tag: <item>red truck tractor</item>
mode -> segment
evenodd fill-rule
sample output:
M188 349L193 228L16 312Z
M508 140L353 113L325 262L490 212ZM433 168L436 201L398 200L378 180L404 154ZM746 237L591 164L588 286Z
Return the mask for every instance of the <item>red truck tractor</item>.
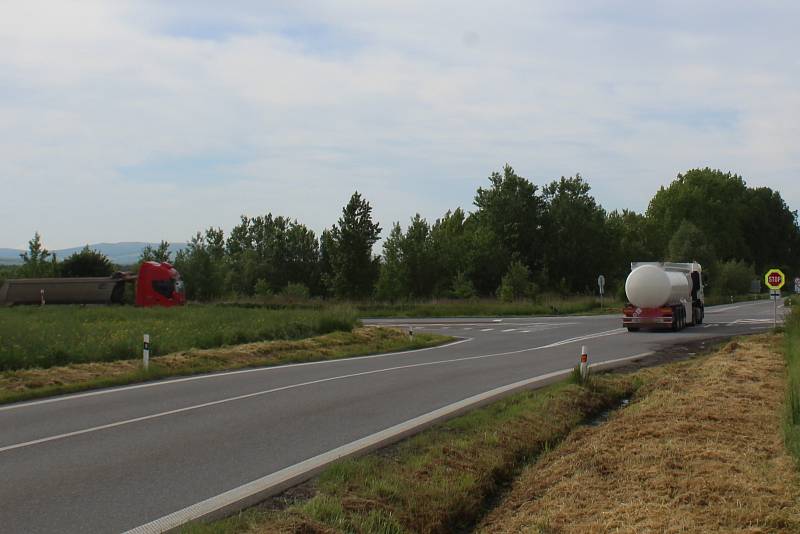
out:
M41 304L123 304L126 283L135 283L135 305L141 307L163 306L168 307L186 304L184 285L177 270L170 263L149 261L142 264L137 275L129 272L118 272L109 277L13 279L6 281L0 289L0 305Z

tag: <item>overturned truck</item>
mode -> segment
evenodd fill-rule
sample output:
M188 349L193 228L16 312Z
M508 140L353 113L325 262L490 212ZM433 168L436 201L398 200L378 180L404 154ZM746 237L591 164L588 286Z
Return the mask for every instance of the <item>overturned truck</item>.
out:
M143 307L160 306L168 307L185 304L185 295L184 286L179 273L171 264L165 262L159 263L150 261L142 264L137 274L126 272L119 272L107 277L9 279L0 288L0 305L51 304L123 304L126 283L135 283L135 305Z

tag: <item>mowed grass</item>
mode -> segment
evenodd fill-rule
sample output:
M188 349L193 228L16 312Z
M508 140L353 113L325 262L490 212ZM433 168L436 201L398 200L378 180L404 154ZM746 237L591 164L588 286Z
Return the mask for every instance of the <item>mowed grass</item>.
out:
M193 348L204 349L251 342L284 339L298 339L338 331L350 331L359 323L354 308L342 306L319 309L273 309L206 305L191 305L178 308L139 308L123 306L57 306L0 308L0 371L38 367L44 368L73 363L120 360L141 358L143 335L149 333L151 340L151 356L157 356Z
M606 424L573 432L560 446L523 472L505 499L484 519L477 533L626 532L800 532L800 481L793 459L784 446L782 427L786 373L780 335L762 335L735 340L711 356L652 370L648 385L641 389L635 402L613 416Z
M417 333L411 339L405 331L399 329L364 326L348 331L338 331L318 336L296 340L263 341L209 349L192 349L151 358L149 368L146 372L138 359L107 362L77 363L61 366L0 371L0 403L4 403L110 386L115 386L167 377L254 367L266 367L286 364L312 362L431 347L453 340L449 337L428 333Z

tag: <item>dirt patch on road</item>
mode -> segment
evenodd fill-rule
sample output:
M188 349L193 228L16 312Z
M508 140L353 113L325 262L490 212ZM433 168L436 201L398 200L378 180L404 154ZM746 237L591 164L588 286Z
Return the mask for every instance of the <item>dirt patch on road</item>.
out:
M653 375L638 392L633 403L599 427L586 427L572 433L562 445L524 471L505 500L483 520L479 530L486 532L800 532L800 485L793 461L785 449L782 432L782 410L785 388L785 370L780 336L758 336L732 342L710 357L639 371Z

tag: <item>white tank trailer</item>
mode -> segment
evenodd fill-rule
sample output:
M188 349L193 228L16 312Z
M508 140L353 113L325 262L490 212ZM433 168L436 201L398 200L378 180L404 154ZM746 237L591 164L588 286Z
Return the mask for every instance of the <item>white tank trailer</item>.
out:
M624 309L623 326L630 331L637 331L642 327L667 327L675 331L685 327L702 323L704 315L704 303L701 265L695 262L687 263L635 262L631 264L631 271L626 280L625 289L629 303Z

